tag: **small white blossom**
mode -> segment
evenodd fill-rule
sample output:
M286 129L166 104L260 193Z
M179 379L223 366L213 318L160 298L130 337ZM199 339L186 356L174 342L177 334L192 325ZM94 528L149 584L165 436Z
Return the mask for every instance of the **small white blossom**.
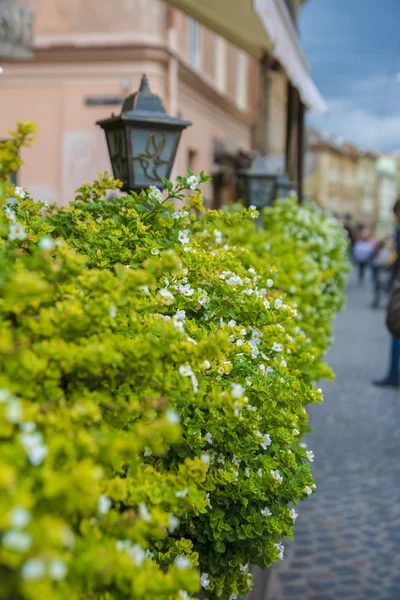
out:
M283 348L283 345L281 343L275 342L274 343L272 347L272 350L276 352L282 352Z
M227 279L226 282L229 285L242 285L243 282L242 281L241 277L237 275L233 275Z
M188 494L190 489L186 488L184 490L176 492L175 496L178 498L185 498Z
M307 458L310 462L314 462L314 455L313 451L309 450L306 452L306 456Z
M151 253L151 254L155 256L160 254L160 250L157 248L152 248Z
M274 369L272 367L268 366L266 369L266 375L268 375L274 373Z
M147 457L148 457L152 456L152 452L150 448L149 447L145 447L144 450L144 456Z
M154 552L150 551L150 549L147 549L145 553L146 557L152 559L154 558Z
M245 470L245 475L248 479L250 476L250 468L247 467Z
M191 600L191 598L187 592L188 591L183 590L179 590L179 592L178 592L180 600Z
M259 468L257 471L257 475L258 477L262 477L263 473L262 468Z
M235 327L236 325L236 321L233 319L232 319L228 322L228 326L231 328Z
M11 530L6 532L3 536L2 540L2 544L4 547L14 551L22 553L27 551L31 546L32 542L32 538L30 533L13 530Z
M249 569L249 565L247 564L245 565L240 567L240 571L243 573L247 573Z
M207 589L207 588L210 584L210 580L208 574L206 573L202 573L201 576L201 584L202 588Z
M224 465L225 463L225 457L222 455L221 455L217 458L217 462L220 464Z
M149 199L159 202L161 202L162 198L162 191L155 186L153 185L149 187L150 192L148 194Z
M171 513L169 516L169 522L168 531L172 534L174 533L177 528L178 528L180 523L178 518L174 515Z
M313 491L311 487L307 486L305 486L304 490L302 491L308 495L308 496L312 494Z
M280 560L283 560L284 556L284 546L279 542L274 544L275 548L277 548L278 552L278 556Z
M276 309L280 309L283 305L283 301L279 298L275 300L274 305Z
M287 367L287 363L285 359L283 358L282 357L280 364L280 365L282 368L286 368Z
M262 334L263 333L255 329L252 330L251 338L252 342L258 345L259 343L260 345Z
M145 294L145 295L149 295L150 293L149 287L145 285L139 288L141 292Z
M206 497L207 503L209 509L212 510L212 507L210 497L210 493L206 493Z
M300 442L299 445L301 448L306 449L308 447L306 443L304 442Z
M189 229L187 229L179 231L178 235L178 239L181 244L186 245L190 243L189 235L190 231Z
M193 295L195 291L193 288L191 288L190 284L187 284L183 285L179 285L178 287L178 291L183 295L187 297L193 296Z
M173 295L168 289L164 288L160 290L159 289L159 293L162 298L162 304L167 306L171 305L174 301L175 299Z
M44 251L50 251L54 249L55 245L54 241L49 237L46 236L42 238L41 239L38 244L40 249Z
M22 579L26 580L35 581L45 578L46 566L43 560L38 558L32 558L24 563L21 569L21 575Z
M191 190L196 190L200 182L200 178L194 175L193 175L186 179L188 185L189 185Z
M191 563L189 559L186 557L181 555L181 556L176 557L174 563L177 568L181 570L185 570L191 567Z
M205 453L201 455L200 460L204 463L202 464L208 465L210 464L211 458L209 454Z
M238 596L236 594L232 593L229 597L229 600L238 600Z
M110 509L112 505L112 503L111 499L106 496L105 494L101 494L98 501L98 505L97 507L99 514L106 514Z
M16 186L14 189L14 193L21 199L25 199L26 197L26 193L24 189L22 187Z
M207 442L207 443L211 445L213 442L213 437L211 433L207 433L205 437L205 439Z
M59 581L64 580L66 576L68 571L66 564L61 560L54 560L50 563L49 568L49 572L51 579L55 581Z
M271 474L274 480L278 481L281 484L283 480L283 478L280 474L278 470L271 470Z
M292 508L289 513L289 517L295 521L297 519L298 515L295 510L296 509Z
M209 302L209 298L207 292L205 292L204 290L199 294L198 299L199 304L203 306L205 305Z
M12 509L11 513L10 522L11 527L16 528L14 529L19 529L23 528L29 524L31 520L31 516L30 512L23 507L17 506Z
M115 305L111 305L109 308L109 316L112 318L116 318L117 314L117 307Z
M5 416L8 422L14 424L19 423L22 419L23 415L21 403L18 399L14 399L9 402L6 408L5 412Z
M175 313L175 318L180 321L184 321L186 318L186 314L185 310L177 310L176 315Z
M265 299L263 303L264 304L264 308L268 310L269 308L270 310L270 305L269 301Z
M263 440L261 444L261 447L265 450L271 445L272 441L268 433L263 436Z
M130 557L136 566L141 567L145 559L145 553L143 549L139 544L135 544L129 548L128 553Z
M235 398L242 398L246 390L245 389L241 384L237 384L233 383L231 384L232 388L232 397Z
M166 412L166 418L169 423L174 425L180 423L181 418L179 414L175 411L171 409L168 409Z
M206 370L209 370L211 367L211 363L207 360L205 360L203 364L203 368Z
M10 226L8 238L11 240L23 240L26 238L26 234L25 230L23 226L17 223L12 223Z
M144 503L141 503L139 506L139 514L142 519L146 522L149 522L151 519L151 515L147 507Z
M268 279L266 283L267 283L267 287L270 288L272 288L274 284L273 280L272 279Z
M271 516L272 514L272 513L268 507L265 507L265 508L261 510L261 514L266 517Z
M300 433L299 430L295 429L293 429L293 435L297 436L301 434Z
M244 342L244 340L240 339L239 338L236 342L236 345L239 347L243 346Z
M6 205L5 210L5 212L10 221L15 222L16 222L16 215L14 211L8 207Z
M249 268L248 271L249 273L255 275L256 273L255 269L253 268Z
M264 364L260 364L259 367L258 367L262 374L265 374L266 368Z
M190 365L181 365L179 368L179 372L181 376L188 377L193 375L193 373L192 369Z

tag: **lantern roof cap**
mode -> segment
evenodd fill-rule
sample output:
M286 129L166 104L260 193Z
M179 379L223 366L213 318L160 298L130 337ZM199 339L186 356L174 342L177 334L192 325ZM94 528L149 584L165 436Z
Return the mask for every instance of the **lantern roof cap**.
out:
M173 127L183 129L191 125L191 122L168 115L166 111L161 98L155 94L151 92L147 76L144 74L138 91L126 97L123 103L120 116L113 115L110 119L98 122L98 124L107 123L123 120L128 121L132 124L150 123L154 125L159 124L160 126Z

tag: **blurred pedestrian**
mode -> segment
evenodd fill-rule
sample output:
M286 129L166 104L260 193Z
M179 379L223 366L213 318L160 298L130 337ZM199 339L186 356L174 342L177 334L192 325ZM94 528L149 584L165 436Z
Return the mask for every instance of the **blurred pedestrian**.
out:
M353 247L353 256L355 261L358 266L359 274L359 282L363 284L366 270L372 259L376 250L376 243L371 234L370 229L362 228L358 238Z
M396 253L396 259L393 264L392 275L393 288L391 300L389 306L387 318L387 325L392 335L389 369L386 377L382 380L374 381L374 385L381 387L400 387L400 323L399 319L400 315L400 289L399 291L400 283L400 198L398 198L393 208L393 213L396 220L396 226L394 238Z

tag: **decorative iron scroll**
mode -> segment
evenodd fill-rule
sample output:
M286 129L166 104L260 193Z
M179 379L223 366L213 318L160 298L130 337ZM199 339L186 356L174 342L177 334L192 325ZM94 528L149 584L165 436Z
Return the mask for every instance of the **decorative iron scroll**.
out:
M158 173L158 168L163 165L169 165L170 161L162 159L161 156L165 148L166 142L166 133L162 131L160 140L157 142L156 132L154 131L148 136L146 147L146 151L136 156L133 156L133 160L138 160L146 176L149 179L153 181L158 181L162 178Z
M5 58L20 59L31 58L33 54L33 34L34 12L33 7L18 0L0 0L0 58Z

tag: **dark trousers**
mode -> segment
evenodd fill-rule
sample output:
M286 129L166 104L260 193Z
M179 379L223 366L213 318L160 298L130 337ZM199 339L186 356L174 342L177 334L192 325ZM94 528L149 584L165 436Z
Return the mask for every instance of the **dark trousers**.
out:
M400 382L400 339L393 337L392 336L390 363L388 379L394 383L399 384Z
M369 262L360 262L358 263L359 273L359 282L361 283L364 281L365 273L368 263Z

